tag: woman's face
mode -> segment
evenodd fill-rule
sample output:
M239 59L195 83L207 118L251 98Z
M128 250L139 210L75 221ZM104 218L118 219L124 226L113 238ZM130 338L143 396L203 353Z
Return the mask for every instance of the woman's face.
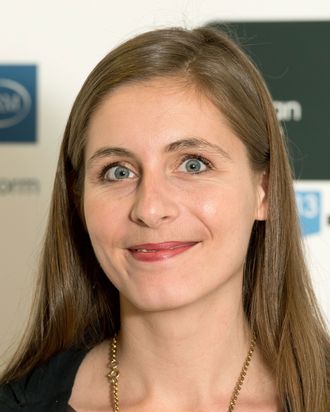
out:
M243 267L253 222L266 218L266 203L261 174L255 174L250 167L245 146L235 135L218 109L207 99L192 89L184 88L175 80L158 79L149 82L122 86L110 94L91 118L85 155L86 161L86 172L84 186L84 209L88 232L97 257L105 273L127 301L142 310L162 310L178 307L196 302L212 294L219 294L241 288Z

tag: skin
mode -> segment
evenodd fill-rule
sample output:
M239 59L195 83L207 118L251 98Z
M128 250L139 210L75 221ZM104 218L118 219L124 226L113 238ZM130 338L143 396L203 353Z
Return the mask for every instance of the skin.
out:
M120 373L120 402L122 411L205 411L226 410L235 384L247 354L251 336L241 303L243 267L251 231L254 221L267 219L267 207L265 174L252 172L245 147L233 132L220 112L208 99L174 79L156 79L148 82L121 86L108 96L90 120L85 154L86 170L84 189L84 210L87 227L94 250L104 271L120 292L121 322L119 357ZM70 402L77 411L109 411L108 384L104 376L107 372L108 341L89 352L78 371ZM256 349L237 404L245 411L276 411L276 392L271 374ZM154 262L142 262L135 259L128 249L133 245L166 241L193 241L195 245L182 253L170 258ZM204 141L203 147L196 147L196 139ZM118 148L130 153L120 154Z

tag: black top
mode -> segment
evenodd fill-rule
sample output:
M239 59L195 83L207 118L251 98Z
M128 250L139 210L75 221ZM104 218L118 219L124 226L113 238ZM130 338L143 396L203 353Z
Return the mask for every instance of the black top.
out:
M0 412L66 412L73 411L68 404L77 371L88 350L76 350L72 349L58 354L52 357L49 361L34 369L32 372L20 379L0 386Z

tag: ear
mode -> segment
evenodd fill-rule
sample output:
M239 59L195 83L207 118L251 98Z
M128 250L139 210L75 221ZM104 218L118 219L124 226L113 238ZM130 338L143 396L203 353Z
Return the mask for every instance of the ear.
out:
M264 171L263 172L258 174L257 179L257 194L256 192L257 198L255 220L260 221L262 221L267 220L268 212L268 172Z

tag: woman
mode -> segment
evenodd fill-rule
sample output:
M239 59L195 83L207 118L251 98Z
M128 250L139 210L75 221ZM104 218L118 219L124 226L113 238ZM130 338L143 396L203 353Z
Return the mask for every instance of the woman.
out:
M316 303L303 257L290 170L285 145L269 94L258 72L246 56L225 34L210 28L203 27L192 30L172 28L145 33L123 44L106 56L88 77L75 102L66 128L58 165L33 317L23 343L2 377L0 400L1 411L174 411L329 411L328 385L329 371L329 338Z

